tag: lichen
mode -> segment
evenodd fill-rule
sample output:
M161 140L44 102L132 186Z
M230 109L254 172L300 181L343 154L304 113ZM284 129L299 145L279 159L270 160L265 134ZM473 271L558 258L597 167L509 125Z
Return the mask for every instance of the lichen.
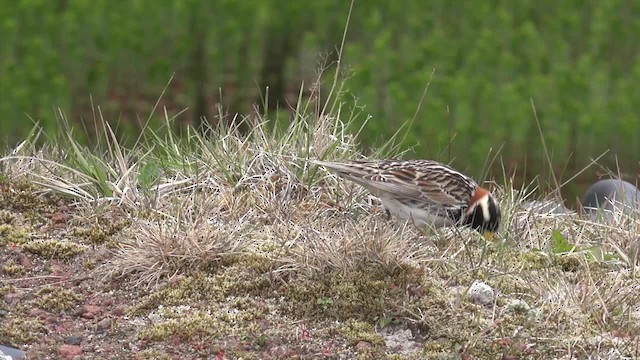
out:
M36 239L23 244L22 245L23 249L29 252L46 258L50 258L62 260L68 260L84 252L85 251L85 247L70 241L64 241L52 239Z
M56 312L62 312L74 308L81 299L81 297L74 292L60 287L46 287L36 291L36 298L34 301L35 305L44 310Z

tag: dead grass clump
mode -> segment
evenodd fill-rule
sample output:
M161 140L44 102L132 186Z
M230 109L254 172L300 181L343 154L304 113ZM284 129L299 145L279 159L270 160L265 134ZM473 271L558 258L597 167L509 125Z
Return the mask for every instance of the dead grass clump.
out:
M418 267L423 263L432 259L431 251L434 249L428 245L427 237L421 235L409 224L399 224L384 220L376 214L354 219L346 215L341 218L324 218L319 216L309 222L297 225L299 232L298 237L290 250L291 256L282 260L289 266L306 273L325 274L330 272L345 274L360 269L364 266L376 266L389 274L394 274L397 270L401 270L408 266Z
M168 218L160 221L138 221L124 232L118 248L115 253L115 261L106 269L111 276L131 278L134 284L149 288L158 285L161 280L180 274L187 274L200 270L214 269L220 266L225 256L239 255L251 245L251 238L245 233L246 223L232 224L223 222L218 218L203 218L195 222L185 221L181 218Z

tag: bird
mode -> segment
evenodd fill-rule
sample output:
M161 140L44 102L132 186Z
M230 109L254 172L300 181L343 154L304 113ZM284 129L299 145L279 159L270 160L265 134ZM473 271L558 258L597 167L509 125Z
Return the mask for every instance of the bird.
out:
M343 178L358 184L380 199L388 216L392 214L402 220L410 220L418 226L430 225L435 227L456 226L467 226L482 234L485 239L492 240L500 225L501 215L499 203L490 191L480 186L470 177L445 164L432 160L415 159L410 160L385 159L387 160L350 160L342 162L337 161L309 160L314 164L322 166Z

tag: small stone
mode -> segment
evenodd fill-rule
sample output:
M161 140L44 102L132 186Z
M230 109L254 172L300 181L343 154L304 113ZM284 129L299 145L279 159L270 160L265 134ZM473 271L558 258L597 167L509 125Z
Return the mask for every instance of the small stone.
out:
M14 305L18 303L24 297L24 293L9 293L4 296L4 301L9 305Z
M372 347L372 346L369 342L363 341L359 341L356 345L355 347L357 351L363 351Z
M468 291L467 295L470 301L476 304L483 305L492 305L495 300L495 293L493 289L488 285L482 282L476 281L471 285Z
M274 357L278 359L285 358L289 358L294 357L296 353L285 345L280 345L282 346L273 346L268 349L265 353L266 357Z
M123 305L118 305L112 310L112 314L115 316L123 316L126 310L126 307Z
M37 319L43 320L47 318L48 314L43 310L35 308L29 310L29 313L30 317L35 318L39 318Z
M110 318L105 318L103 319L97 323L97 330L101 332L105 331L111 328L112 324L112 322Z
M64 344L59 348L58 352L60 356L60 358L67 359L71 359L77 356L83 355L82 354L82 350L79 345L74 345Z
M79 345L82 343L83 337L81 336L69 336L64 339L64 343L70 345Z
M80 316L87 319L92 319L102 312L102 308L100 306L94 305L84 305L78 309L75 313L76 316Z
M26 271L30 271L33 267L31 260L24 254L23 253L19 253L18 256L18 262L25 270Z

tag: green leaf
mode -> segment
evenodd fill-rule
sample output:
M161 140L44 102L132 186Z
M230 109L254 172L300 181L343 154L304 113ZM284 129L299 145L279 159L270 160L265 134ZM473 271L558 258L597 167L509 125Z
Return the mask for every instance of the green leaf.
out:
M563 253L567 253L572 251L575 249L575 245L569 243L567 239L561 234L559 230L555 229L552 233L552 241L551 248L552 252L556 254Z
M138 180L140 185L144 190L148 190L155 185L160 177L160 168L156 162L146 162L140 171L140 174Z

